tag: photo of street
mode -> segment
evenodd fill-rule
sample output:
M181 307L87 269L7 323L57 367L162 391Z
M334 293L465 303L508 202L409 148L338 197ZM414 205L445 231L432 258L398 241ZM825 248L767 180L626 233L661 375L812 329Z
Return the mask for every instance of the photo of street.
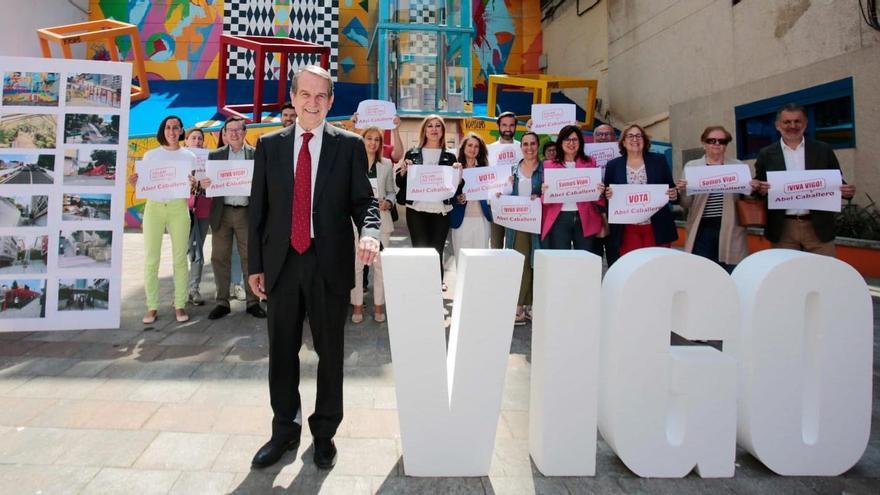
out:
M47 267L48 235L16 235L14 236L0 236L0 274L45 273Z
M121 77L117 75L86 73L80 73L67 76L66 100L67 106L79 106L100 107L119 108L121 99Z
M47 223L48 201L48 196L44 195L32 195L30 196L0 196L0 227L16 227L45 226Z
M49 184L53 183L54 163L55 159L54 155L44 154L39 155L21 154L0 154L0 184Z
M119 115L77 114L66 114L64 125L64 142L68 144L118 144L119 140Z
M11 114L0 116L0 148L54 148L56 144L56 137L57 120L55 115L41 114Z
M62 220L67 221L110 220L111 216L111 194L64 193L62 204Z
M104 278L93 279L81 278L76 279L60 279L58 293L58 311L79 311L102 310L108 309L109 291L109 280Z
M52 72L15 72L6 72L3 77L3 92L2 101L4 105L33 106L57 106L59 99L59 74Z
M74 231L61 231L59 237L59 253L58 264L59 268L85 267L92 268L110 268L112 251L112 231L97 231L78 230Z
M68 185L109 186L115 185L116 158L117 154L115 150L100 150L66 149L64 160L64 171L63 184Z
M0 283L0 319L29 318L40 318L45 316L45 297L46 281L41 279L2 279Z

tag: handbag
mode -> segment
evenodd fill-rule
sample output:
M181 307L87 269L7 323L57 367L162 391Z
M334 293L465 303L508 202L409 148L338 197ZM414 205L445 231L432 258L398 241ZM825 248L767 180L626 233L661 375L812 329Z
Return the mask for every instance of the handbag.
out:
M736 201L736 211L739 225L746 227L762 227L766 225L767 215L767 203L765 198L744 197Z

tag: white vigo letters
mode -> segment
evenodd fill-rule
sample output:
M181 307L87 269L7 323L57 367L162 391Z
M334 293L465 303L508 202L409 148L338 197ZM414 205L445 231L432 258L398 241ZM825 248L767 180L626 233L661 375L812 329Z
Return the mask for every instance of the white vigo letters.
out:
M834 258L774 248L751 255L738 266L733 275L744 310L740 337L725 348L739 361L738 442L774 472L784 475L838 475L852 467L861 457L869 440L872 402L872 361L873 343L872 302L864 280L852 267Z
M737 331L739 318L736 288L725 271L707 259L665 248L645 248L629 253L613 265L606 274L602 289L602 322L600 356L599 429L610 447L633 472L642 477L683 477L696 467L700 477L731 477L734 473L736 412L736 365L735 360L708 346L670 346L670 331L689 339L726 341Z
M448 356L446 349L443 308L438 267L438 254L434 249L387 249L382 253L391 350L398 406L405 473L411 476L486 476L490 466L512 333L524 256L512 250L461 250L450 334Z
M590 476L595 474L597 408L600 287L602 264L600 257L584 251L540 250L535 252L534 286L529 421L529 449L536 466L546 476Z

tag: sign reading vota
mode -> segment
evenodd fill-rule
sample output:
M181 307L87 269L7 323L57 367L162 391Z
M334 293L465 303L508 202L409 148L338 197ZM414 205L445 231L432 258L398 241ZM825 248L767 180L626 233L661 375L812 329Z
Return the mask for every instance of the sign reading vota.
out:
M858 463L867 445L871 427L873 322L871 298L863 278L850 266L834 258L782 249L763 250L744 259L731 276L707 259L672 249L644 248L625 255L609 269L599 287L602 269L595 254L536 250L529 432L529 451L539 470L547 476L582 476L595 474L596 426L614 452L636 475L648 477L682 477L694 470L702 477L732 477L737 442L777 474L835 477ZM399 410L405 473L412 476L484 476L488 474L523 260L510 250L463 250L448 348L442 334L443 316L438 280L439 255L431 249L388 249L382 252L392 357ZM669 346L672 331L691 340L721 340L724 352L708 346Z

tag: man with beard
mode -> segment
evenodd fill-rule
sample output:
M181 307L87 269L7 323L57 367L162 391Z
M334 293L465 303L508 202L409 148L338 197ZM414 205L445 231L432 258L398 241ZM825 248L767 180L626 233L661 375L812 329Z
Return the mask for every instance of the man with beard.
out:
M514 139L517 123L516 115L513 112L507 111L500 114L497 118L496 122L499 134L499 139L493 143L487 146L489 166L495 166L506 165L512 167L520 162L523 157L519 141ZM490 241L490 247L494 249L499 249L503 248L504 240L504 227L493 223L491 226Z

